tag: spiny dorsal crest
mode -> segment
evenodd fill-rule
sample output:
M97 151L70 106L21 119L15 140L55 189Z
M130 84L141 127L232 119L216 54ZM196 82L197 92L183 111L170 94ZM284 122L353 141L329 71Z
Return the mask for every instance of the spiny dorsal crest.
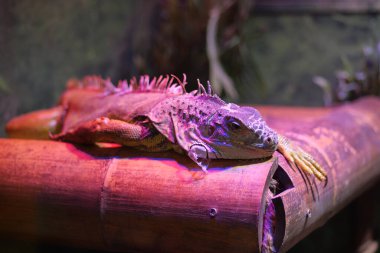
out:
M189 93L191 94L198 97L203 96L207 96L209 100L210 99L217 102L225 104L225 102L213 91L211 83L208 80L207 85L207 91L206 89L202 83L197 78L198 88L198 89L191 92Z
M181 80L175 75L169 75L150 78L149 75L143 75L138 78L132 77L129 82L126 80L120 80L116 86L111 82L110 78L104 79L97 75L85 76L82 80L74 79L70 79L66 85L68 89L86 89L103 91L104 95L119 94L121 95L133 92L152 92L159 91L177 95L188 94L195 96L209 96L220 100L220 98L215 94L209 81L207 83L207 90L201 82L197 78L198 85L198 89L190 92L185 91L187 83L185 74L183 74L183 79Z
M173 94L185 94L187 93L185 88L187 84L186 76L184 73L182 81L175 75L168 76L170 75L155 77L151 78L147 75L140 76L139 79L132 77L129 82L126 80L119 80L117 87L111 82L110 78L104 79L99 76L85 76L82 80L74 79L69 80L66 85L68 89L73 89L77 88L104 91L105 95L116 94L124 94L134 92L147 92L162 91L167 92Z

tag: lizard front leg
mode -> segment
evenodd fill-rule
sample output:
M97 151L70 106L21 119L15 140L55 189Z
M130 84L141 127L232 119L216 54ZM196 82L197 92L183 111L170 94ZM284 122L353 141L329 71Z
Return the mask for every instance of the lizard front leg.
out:
M142 146L145 144L143 140L150 137L151 131L149 128L141 125L128 123L120 120L112 119L105 117L101 117L96 119L83 123L65 132L51 136L52 139L70 142L79 143L90 144L98 142L106 142L115 143L127 146Z
M279 141L277 149L280 153L282 153L288 162L296 165L300 168L305 172L311 175L313 175L319 180L324 182L327 178L327 173L318 162L316 162L310 154L298 147L294 147L289 141L286 137L279 135Z

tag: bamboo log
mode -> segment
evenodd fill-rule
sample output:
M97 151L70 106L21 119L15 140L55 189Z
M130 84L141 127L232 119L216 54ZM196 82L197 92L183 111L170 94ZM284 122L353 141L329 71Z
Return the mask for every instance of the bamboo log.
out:
M118 148L77 147L71 144L46 141L1 139L0 144L0 200L2 204L0 208L0 233L9 234L34 240L40 239L45 241L81 247L112 250L142 250L152 252L212 252L226 250L233 252L250 252L258 250L257 231L258 214L261 213L263 189L268 188L267 175L277 167L275 159L259 164L248 164L244 162L239 166L235 163L214 163L206 177L192 162L184 156L168 153L155 154L139 152Z
M272 215L273 225L272 237L276 248L284 252L326 221L380 178L380 111L375 109L380 107L380 99L368 98L355 103L328 110L316 109L260 108L271 126L313 155L328 171L328 183L322 183L291 168L279 153L266 162L242 161L214 161L206 177L187 157L171 153L144 153L117 147L87 147L49 141L0 139L0 234L21 238L102 250L160 252L259 252L266 238L263 234L263 222L268 215ZM267 206L273 202L275 213L269 213ZM282 116L281 111L292 114L287 118ZM277 188L271 184L275 179Z
M276 209L276 219L279 223L275 236L276 247L283 253L323 224L345 206L367 189L379 181L380 175L380 109L380 99L368 97L357 102L330 109L310 110L310 112L317 112L314 118L305 116L297 119L297 115L304 115L307 109L303 112L297 109L292 113L289 108L282 108L265 111L268 124L289 138L299 146L303 147L317 159L328 172L328 181L326 185L320 183L312 178L291 169L283 158L279 156L279 173L283 168L287 174L277 173L273 176L281 182L283 189L272 198ZM289 120L282 116L272 117L271 114L276 115L281 111L290 113Z

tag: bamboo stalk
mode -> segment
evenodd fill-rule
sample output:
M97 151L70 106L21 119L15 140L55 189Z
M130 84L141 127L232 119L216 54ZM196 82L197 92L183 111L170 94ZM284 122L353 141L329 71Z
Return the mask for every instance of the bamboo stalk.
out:
M208 174L204 175L187 157L171 153L144 153L117 147L87 147L49 141L0 139L0 233L23 239L44 241L87 248L118 251L175 252L259 252L266 242L263 238L263 219L272 214L273 229L271 233L276 250L286 251L308 234L322 225L338 211L372 185L380 178L380 111L375 109L380 107L380 99L368 98L352 104L328 110L275 108L263 108L262 112L270 125L314 156L328 172L328 183L322 183L291 168L279 153L266 162L255 163L251 161L219 161L212 164ZM275 212L270 214L265 207L272 204ZM291 113L288 119L280 114L279 110ZM309 114L316 112L315 116Z
M236 163L214 163L206 176L186 157L170 153L155 154L138 152L117 148L77 147L71 144L48 141L1 139L0 144L0 201L3 203L0 208L0 233L11 234L18 237L89 248L113 250L140 250L152 252L212 252L226 250L233 252L250 252L258 250L257 222L261 213L263 190L268 187L267 175L276 168L276 158L260 164L241 162L239 167Z
M283 117L271 117L271 112L267 111L266 115L268 123L284 135L290 138L295 143L311 153L314 157L328 171L328 181L325 185L306 175L301 176L300 172L292 170L283 158L279 156L279 168L274 176L284 188L273 197L273 201L276 208L276 216L279 223L275 238L277 248L283 253L317 228L321 226L341 209L367 189L379 181L380 175L380 109L380 99L370 97L354 103L330 109L322 113L316 113L315 118L305 117L296 119L297 113L304 114L304 112L297 111L287 120ZM280 174L281 168L285 170L285 174ZM290 108L281 108L285 111ZM278 113L274 110L274 115Z

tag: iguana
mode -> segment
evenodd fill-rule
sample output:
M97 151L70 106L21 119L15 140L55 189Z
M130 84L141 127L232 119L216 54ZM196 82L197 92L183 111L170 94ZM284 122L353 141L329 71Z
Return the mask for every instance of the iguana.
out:
M181 80L175 76L162 76L151 78L146 75L139 78L133 78L129 81L119 81L118 85L114 86L109 79L105 80L96 76L88 76L80 80L69 79L66 90L60 100L59 105L51 109L33 112L14 118L7 124L6 129L9 136L19 138L49 138L56 140L77 143L91 143L106 142L115 143L148 151L162 151L174 149L179 152L185 153L206 172L210 159L251 159L271 157L276 149L281 152L290 163L298 165L304 171L315 176L321 181L326 180L326 173L320 165L308 154L301 149L293 147L286 138L279 135L268 126L255 108L225 102L213 93L210 83L206 88L198 81L198 90L187 92L185 88L186 84L186 76Z

